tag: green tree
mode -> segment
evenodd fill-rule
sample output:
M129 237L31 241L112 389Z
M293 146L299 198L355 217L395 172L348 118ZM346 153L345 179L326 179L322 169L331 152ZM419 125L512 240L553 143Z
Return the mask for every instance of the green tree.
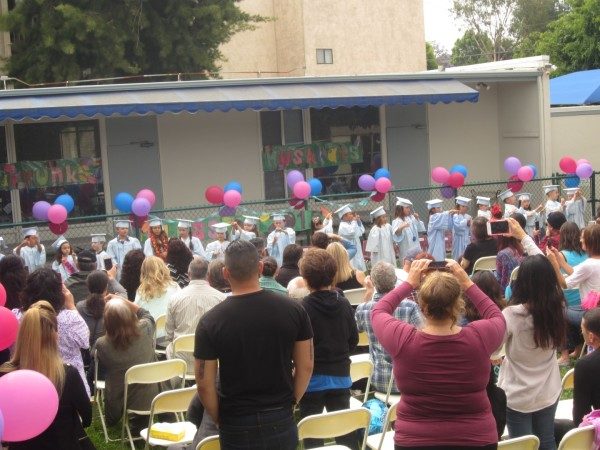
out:
M488 62L492 61L493 49L493 43L486 34L478 33L473 30L467 30L462 37L456 40L452 50L450 62L454 66L468 65Z
M11 56L6 63L8 74L30 83L58 82L86 78L112 77L138 74L191 72L202 73L218 71L218 62L221 57L219 46L240 31L251 28L266 18L245 13L237 7L238 0L179 0L175 1L153 0L98 0L91 2L83 0L20 0L10 13L0 18L0 28L10 32L14 37Z
M437 69L438 65L436 59L434 48L432 44L428 42L426 42L426 56L427 70L430 70Z
M519 57L534 56L538 54L536 48L538 42L541 34L547 30L550 23L556 20L563 14L568 11L568 6L564 0L519 0L513 17L512 28L513 33L516 37L516 43L514 56Z

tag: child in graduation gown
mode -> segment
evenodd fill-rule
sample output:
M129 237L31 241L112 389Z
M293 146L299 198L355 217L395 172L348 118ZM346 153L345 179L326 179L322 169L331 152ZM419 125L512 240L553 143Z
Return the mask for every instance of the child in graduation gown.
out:
M225 251L228 246L230 242L226 238L227 228L231 225L227 223L223 222L211 225L216 234L217 239L206 246L207 259L210 260L218 259L223 260Z
M156 256L160 258L164 261L166 259L169 237L162 227L163 223L161 218L153 218L148 221L149 228L148 237L144 244L144 252L145 256Z
M273 220L274 230L270 232L267 238L267 250L270 256L272 256L277 262L278 267L281 267L283 259L283 250L289 245L295 243L296 235L295 231L291 227L286 227L285 218L284 214L273 214Z
M579 188L567 188L565 191L566 195L571 197L565 203L565 215L567 220L576 223L579 227L581 229L585 228L586 224L585 217L584 217L586 205L586 199L583 197Z
M239 239L243 240L248 241L257 237L258 231L257 227L260 220L260 217L249 216L244 216L244 221L241 229L237 222L233 222L232 226L233 230L231 234L231 240L233 241Z
M540 212L543 208L543 205L539 205L536 209L531 210L531 197L529 193L520 193L518 197L519 205L517 212L521 214L525 217L526 221L526 226L524 231L530 236L534 239L535 233L535 222L540 220L539 210Z
M427 232L429 248L428 252L433 256L435 261L444 261L446 257L445 238L445 232L452 228L452 216L457 212L456 210L442 211L442 200L437 199L433 199L425 202L430 213Z
M52 269L61 275L62 282L64 282L72 275L78 271L76 263L76 257L74 254L72 247L68 241L64 236L59 236L52 246L56 251L56 257L52 264Z
M467 246L470 242L470 228L472 217L467 213L471 199L463 196L457 196L455 199L458 212L453 217L453 238L452 259L459 261L463 254Z
M498 195L499 199L504 203L504 211L503 218L509 218L513 213L517 212L517 208L516 204L517 200L512 190L508 189Z
M414 248L422 249L419 238L419 233L426 231L424 224L419 218L417 214L412 211L412 202L405 198L397 197L395 214L395 218L392 223L393 240L399 246L399 260L401 267L404 263L404 260L409 251Z
M367 241L366 250L370 252L371 258L371 263L373 266L380 261L384 261L396 266L396 261L393 238L392 227L387 221L387 215L382 205L370 213L370 215L373 221L373 225L370 231Z
M363 255L360 237L364 234L365 230L359 215L353 212L349 204L347 204L335 211L340 219L340 223L338 229L338 235L343 238L353 243L356 247L356 253L350 261L353 267L358 270L363 271L367 270Z
M198 237L192 236L192 227L193 221L185 219L177 219L178 223L178 234L179 238L190 250L194 256L199 256L205 259L209 260L206 254L204 247L202 243Z
M476 203L478 208L477 215L479 217L485 217L489 222L492 218L492 214L490 210L491 202L490 197L476 196Z
M141 250L142 247L138 239L128 234L132 222L126 219L115 219L115 227L118 235L107 244L107 253L113 261L113 264L117 264L117 280L120 280L122 266L126 255L133 250Z
M106 270L105 264L105 260L110 259L110 257L103 247L106 242L106 236L103 232L99 234L91 234L91 249L96 255L97 266L97 270Z

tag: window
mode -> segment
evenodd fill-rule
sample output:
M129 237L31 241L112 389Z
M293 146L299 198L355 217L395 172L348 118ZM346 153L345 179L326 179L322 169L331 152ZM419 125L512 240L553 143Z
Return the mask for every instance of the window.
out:
M97 215L105 213L105 209L99 139L98 122L92 121L57 122L34 124L20 124L14 125L15 144L17 161L18 183L21 211L23 221L32 219L32 206L36 201L45 200L52 203L57 196L67 192L75 199L75 208L68 217Z
M317 64L333 64L333 54L332 49L318 49L316 50L317 60Z

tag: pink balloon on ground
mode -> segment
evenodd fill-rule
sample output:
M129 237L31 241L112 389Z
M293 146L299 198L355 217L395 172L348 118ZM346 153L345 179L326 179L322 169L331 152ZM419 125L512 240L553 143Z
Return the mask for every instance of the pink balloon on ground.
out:
M238 191L234 190L229 190L224 193L223 198L223 203L227 206L231 208L236 208L241 202L241 195Z
M57 224L61 224L67 220L68 213L66 209L63 205L56 204L51 206L48 210L48 220L52 223Z
M450 175L449 171L445 168L440 166L433 168L431 175L432 179L434 182L443 184L447 182Z
M9 348L15 341L18 333L19 323L16 317L7 307L1 306L0 309L0 351Z
M6 291L3 285L0 282L0 306L4 306L6 303L7 296Z
M152 208L154 205L156 201L156 197L152 190L146 188L141 190L137 193L136 198L144 198L149 201L149 202Z
M532 180L534 176L534 172L532 168L529 166L523 166L518 170L517 175L518 179L524 182L527 182Z
M293 193L295 197L299 199L304 199L302 200L309 198L310 196L311 189L310 184L305 181L299 181L294 185L293 189Z
M522 165L520 160L517 158L513 156L506 158L504 162L504 167L507 172L511 175L516 175L519 169Z
M138 217L143 217L148 215L151 209L151 204L148 199L144 198L135 198L132 204L132 213Z
M562 171L567 174L573 174L575 173L577 168L577 164L575 160L572 158L567 156L562 158L561 158L559 162L559 166Z
M591 165L588 163L582 163L577 166L576 170L576 174L579 178L584 179L590 178L593 173L593 169Z
M59 400L57 390L50 380L40 373L32 370L19 370L8 373L0 378L0 405L4 418L4 431L3 440L10 442L17 442L30 439L40 434L48 428L53 421L57 413Z
M380 193L384 194L388 192L392 187L392 183L390 182L392 181L387 178L383 177L378 179L375 182L375 190Z
M465 179L462 173L458 172L451 173L448 179L448 185L452 187L453 188L457 189L463 186L464 184Z

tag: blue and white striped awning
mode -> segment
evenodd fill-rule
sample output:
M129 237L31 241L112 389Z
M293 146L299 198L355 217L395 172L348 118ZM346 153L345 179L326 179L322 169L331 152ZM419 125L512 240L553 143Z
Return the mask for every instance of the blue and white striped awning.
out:
M358 78L354 80L335 81L310 79L310 83L295 78L293 82L279 81L239 80L234 82L208 81L87 86L0 91L0 120L29 120L106 116L120 116L207 111L252 110L285 110L289 109L421 104L427 103L476 102L479 95L477 91L456 80L451 79L397 80L366 80Z

